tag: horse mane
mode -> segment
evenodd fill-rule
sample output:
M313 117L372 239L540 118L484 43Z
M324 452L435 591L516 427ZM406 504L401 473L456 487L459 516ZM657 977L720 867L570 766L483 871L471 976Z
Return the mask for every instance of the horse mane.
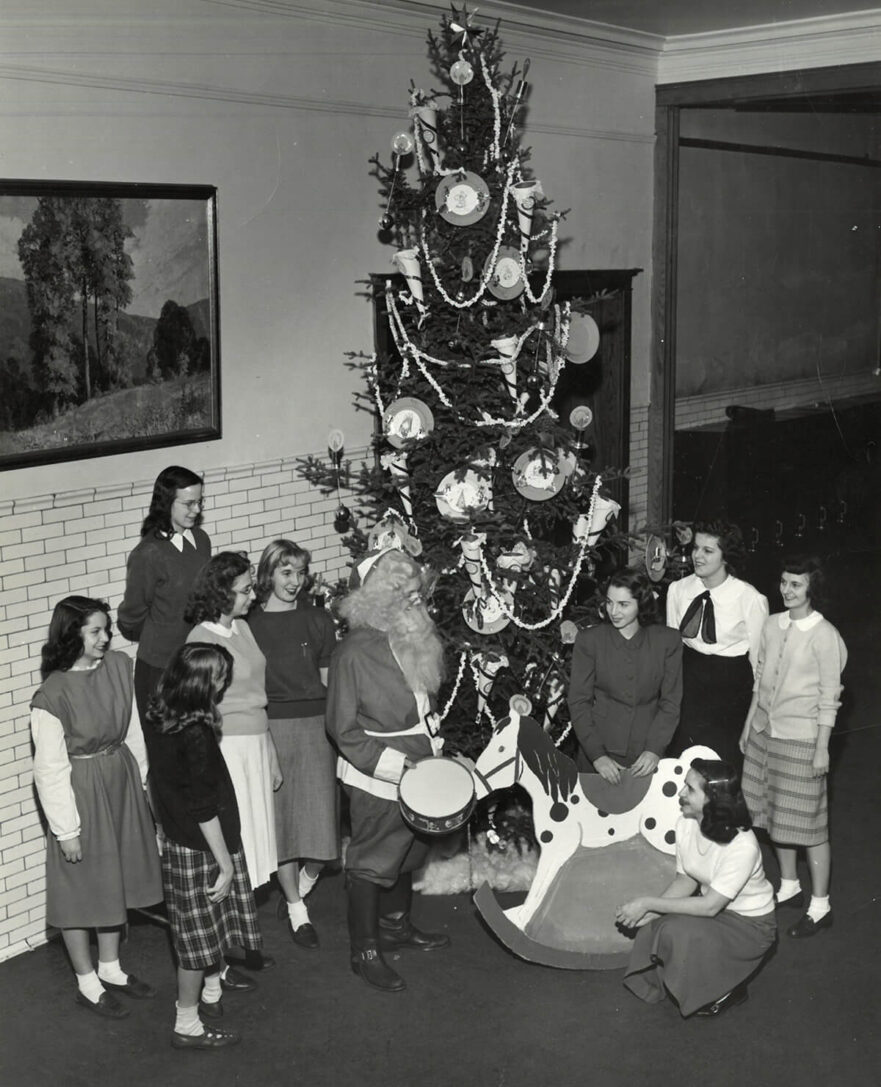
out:
M548 736L537 722L527 717L521 717L518 736L518 748L527 766L539 779L544 789L554 802L567 801L574 790L578 781L578 773L575 763L566 756L560 753Z

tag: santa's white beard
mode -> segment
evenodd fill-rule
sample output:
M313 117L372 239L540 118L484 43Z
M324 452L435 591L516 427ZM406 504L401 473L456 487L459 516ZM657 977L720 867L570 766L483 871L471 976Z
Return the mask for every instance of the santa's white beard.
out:
M388 631L389 643L411 690L435 694L439 688L444 674L444 647L431 618L423 606L412 606L397 616Z

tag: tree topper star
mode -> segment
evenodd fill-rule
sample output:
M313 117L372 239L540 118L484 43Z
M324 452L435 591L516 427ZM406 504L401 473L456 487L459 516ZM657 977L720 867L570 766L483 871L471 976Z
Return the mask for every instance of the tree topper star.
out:
M483 33L483 29L472 27L471 22L479 9L475 8L471 13L467 13L467 8L464 3L460 14L451 3L451 20L449 24L455 38L461 36L461 49L466 50L469 46L469 36L475 40Z

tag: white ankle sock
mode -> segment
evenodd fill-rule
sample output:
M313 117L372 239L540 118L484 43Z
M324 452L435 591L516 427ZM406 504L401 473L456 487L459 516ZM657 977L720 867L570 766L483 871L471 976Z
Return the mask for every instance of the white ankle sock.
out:
M176 1033L189 1036L199 1036L204 1034L204 1027L198 1015L198 1007L182 1007L177 1001L175 1004L176 1012L175 1025L174 1029Z
M796 896L801 890L801 886L798 879L781 879L780 885L776 896L778 904L786 901Z
M98 1003L101 996L105 991L96 972L94 970L85 975L76 974L76 977L79 990L83 995L93 1003Z
M807 912L808 916L815 922L819 921L831 911L829 896L824 897L812 896L810 902Z
M304 924L309 923L309 915L305 903L301 900L295 903L288 903L288 914L292 925L295 930Z
M301 899L309 894L318 880L320 873L312 876L307 873L305 865L300 868L298 876L298 892Z
M111 961L105 962L99 960L97 973L100 980L104 982L109 982L113 984L125 985L128 981L128 976L121 968L119 959Z
M222 995L222 990L219 973L205 976L200 1000L207 1004L214 1004L220 1002Z

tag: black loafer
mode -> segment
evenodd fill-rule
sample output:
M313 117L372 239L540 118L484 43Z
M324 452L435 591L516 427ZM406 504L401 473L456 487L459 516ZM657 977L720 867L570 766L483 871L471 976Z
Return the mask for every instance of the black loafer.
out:
M223 1006L221 1001L210 1003L203 1001L199 1001L198 1008L200 1019L216 1020L222 1018L224 1014Z
M249 992L257 989L257 983L252 979L243 975L231 967L227 971L225 975L221 975L221 987L223 991L230 992Z
M107 982L102 980L101 983L105 989L119 992L136 999L153 999L156 995L156 991L153 987L137 978L129 973L126 984L119 984Z
M261 952L250 952L245 956L241 957L237 956L226 956L226 962L229 966L238 969L245 969L252 972L257 972L270 969L276 967L276 962L274 958Z
M742 1004L748 1000L748 990L746 985L740 985L714 1002L699 1009L694 1013L696 1017L714 1017L731 1008Z
M291 923L290 930L292 938L295 944L302 948L312 950L319 948L319 939L316 931L314 927L310 922L306 922L295 929Z
M107 1019L123 1019L130 1014L129 1010L120 1003L111 993L106 991L102 993L98 1001L94 1002L87 998L83 993L78 991L75 996L75 1001L82 1006L95 1014Z
M777 909L791 908L800 909L805 906L805 896L804 891L799 891L797 894L779 903L775 897L775 905Z
M180 1049L195 1049L202 1050L219 1048L239 1043L241 1037L236 1033L218 1028L207 1027L202 1035L184 1035L177 1032L173 1033L171 1043L172 1047Z
M799 939L813 937L822 929L831 927L833 923L833 915L831 911L822 917L819 921L815 921L806 913L793 925L787 930L787 934L791 937Z

